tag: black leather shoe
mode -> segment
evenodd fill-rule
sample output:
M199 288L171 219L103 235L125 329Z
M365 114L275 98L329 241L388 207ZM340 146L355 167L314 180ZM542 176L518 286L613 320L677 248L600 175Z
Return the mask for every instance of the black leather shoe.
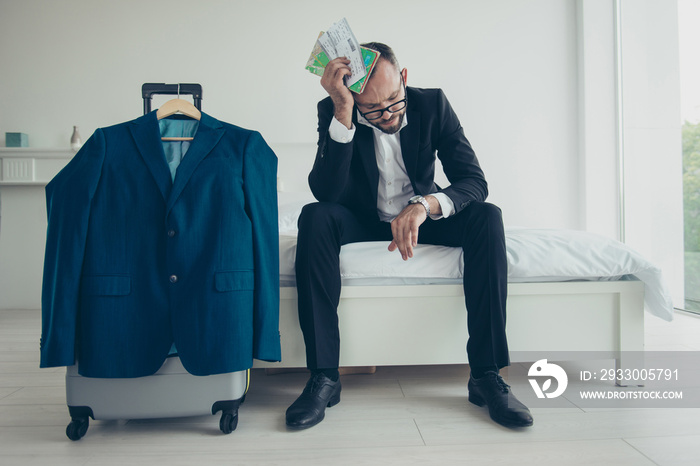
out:
M289 429L303 429L315 426L323 420L325 416L325 408L335 406L340 400L341 385L340 380L334 382L322 373L318 373L312 375L302 393L286 412L286 424Z
M489 410L490 417L496 422L507 427L525 427L533 425L533 419L528 408L515 398L510 389L510 386L505 383L500 375L493 371L487 371L484 376L478 379L474 379L471 375L468 383L469 397L470 402L479 406L487 405Z

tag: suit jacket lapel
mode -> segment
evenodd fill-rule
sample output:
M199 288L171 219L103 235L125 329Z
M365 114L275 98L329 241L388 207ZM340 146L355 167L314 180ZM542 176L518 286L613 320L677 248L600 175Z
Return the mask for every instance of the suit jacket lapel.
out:
M199 164L212 150L223 135L224 131L221 123L217 120L202 112L200 123L194 138L190 146L178 167L173 185L172 190L168 199L167 209L168 213L179 197L194 172Z
M163 197L164 202L167 202L170 195L172 185L170 172L165 159L156 113L155 110L133 121L130 127L131 132L141 156L152 175Z
M355 148L361 159L363 164L371 186L374 205L376 205L378 192L379 174L374 144L374 134L371 128L363 124L358 124L355 112L353 118L356 129L355 140Z
M408 122L406 126L400 133L401 149L402 155L408 176L415 190L417 180L416 175L419 150L420 124L420 115L415 110L407 110L407 116Z

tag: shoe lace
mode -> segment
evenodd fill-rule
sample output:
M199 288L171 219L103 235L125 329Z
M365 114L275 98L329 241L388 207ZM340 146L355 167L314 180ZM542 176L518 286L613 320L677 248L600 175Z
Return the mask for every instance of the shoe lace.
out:
M323 374L318 374L312 377L311 377L307 384L306 391L312 393L320 386L323 385Z
M494 372L494 378L497 385L502 392L503 393L509 393L510 386L505 382L500 374L495 374Z

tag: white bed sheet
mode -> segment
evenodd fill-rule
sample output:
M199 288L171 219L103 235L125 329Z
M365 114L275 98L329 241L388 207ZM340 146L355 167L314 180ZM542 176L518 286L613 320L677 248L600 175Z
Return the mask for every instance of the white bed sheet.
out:
M572 230L539 229L506 227L506 240L509 282L543 282L579 280L600 281L638 279L645 283L645 307L648 312L669 321L673 318L673 304L660 269L623 243L597 234ZM340 255L341 275L343 285L374 285L462 283L463 258L461 248L419 244L414 250L414 258L404 262L398 252L388 252L388 242L363 242L342 246ZM296 222L302 207L314 199L307 193L284 193L279 203L280 255L280 281L282 286L295 286L294 264L296 251Z

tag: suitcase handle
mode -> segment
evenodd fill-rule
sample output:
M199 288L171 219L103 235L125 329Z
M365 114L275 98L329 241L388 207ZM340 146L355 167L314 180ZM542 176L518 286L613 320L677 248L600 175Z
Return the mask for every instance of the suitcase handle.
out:
M188 94L193 96L194 104L197 109L201 111L202 87L199 83L182 83L176 84L154 83L144 83L142 86L142 96L144 103L144 114L150 113L151 109L152 96L155 94L177 95Z

